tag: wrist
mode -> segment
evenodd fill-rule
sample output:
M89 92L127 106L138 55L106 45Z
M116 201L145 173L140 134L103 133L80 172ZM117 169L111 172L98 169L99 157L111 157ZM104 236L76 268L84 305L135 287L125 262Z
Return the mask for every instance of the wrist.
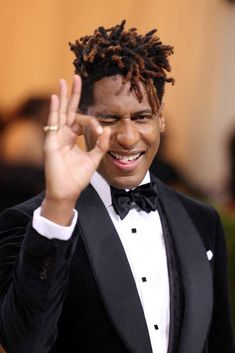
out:
M61 200L53 199L47 196L46 196L42 203L41 208L41 216L46 218L53 222L63 226L69 226L71 223L73 216L73 209L74 211L76 201L72 200Z

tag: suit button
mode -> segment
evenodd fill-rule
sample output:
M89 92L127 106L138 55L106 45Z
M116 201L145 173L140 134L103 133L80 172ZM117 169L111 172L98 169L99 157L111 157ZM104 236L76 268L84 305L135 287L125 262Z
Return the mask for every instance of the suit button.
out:
M48 272L51 268L52 266L51 259L49 258L44 258L42 262L42 265L41 270L39 274L40 279L43 280L47 279Z
M43 280L47 279L47 273L45 271L41 271L39 275L40 279Z

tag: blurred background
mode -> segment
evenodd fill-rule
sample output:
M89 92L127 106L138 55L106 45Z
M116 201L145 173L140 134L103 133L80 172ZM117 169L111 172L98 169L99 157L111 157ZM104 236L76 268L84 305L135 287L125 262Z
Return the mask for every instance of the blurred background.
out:
M0 210L36 194L44 188L42 145L43 141L42 126L45 122L48 110L48 99L51 93L57 92L57 80L64 77L70 84L73 71L73 53L69 51L68 43L86 34L91 34L96 27L101 25L109 27L126 19L128 27L136 27L143 33L157 27L162 42L175 46L175 54L171 57L172 75L176 80L175 86L167 85L165 97L165 112L167 131L162 142L159 158L154 161L152 168L153 172L170 185L191 195L196 196L216 207L220 213L226 232L229 256L231 290L233 301L233 315L235 319L235 151L235 0L179 0L175 2L168 0L120 0L116 2L105 0L94 1L64 0L16 0L12 2L0 2L0 39L1 43L0 70Z

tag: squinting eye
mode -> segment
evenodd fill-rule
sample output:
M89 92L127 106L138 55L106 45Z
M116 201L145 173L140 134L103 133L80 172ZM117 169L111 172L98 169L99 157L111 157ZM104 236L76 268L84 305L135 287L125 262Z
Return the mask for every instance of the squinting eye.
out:
M147 122L152 120L153 118L153 116L151 115L141 115L137 116L133 116L132 119L133 121L140 122Z
M107 124L112 124L118 121L117 120L116 118L108 117L97 117L97 119L99 122L99 123L104 125Z

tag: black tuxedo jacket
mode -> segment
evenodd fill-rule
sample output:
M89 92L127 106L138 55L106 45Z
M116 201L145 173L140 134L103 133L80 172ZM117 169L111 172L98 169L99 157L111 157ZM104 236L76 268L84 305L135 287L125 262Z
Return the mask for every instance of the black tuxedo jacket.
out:
M3 212L0 218L0 341L8 353L132 353L152 353L151 345L143 312L133 277L123 248L115 229L102 202L92 186L88 186L77 202L78 216L78 223L70 241L49 240L41 236L32 228L31 221L33 210L40 205L43 195L37 197ZM226 253L223 234L218 216L213 209L173 191L160 182L156 180L161 205L169 230L179 268L183 294L183 313L180 324L180 334L177 346L171 348L171 353L234 353L228 298L226 258ZM209 249L214 254L210 262L206 254ZM175 323L171 315L171 330Z

